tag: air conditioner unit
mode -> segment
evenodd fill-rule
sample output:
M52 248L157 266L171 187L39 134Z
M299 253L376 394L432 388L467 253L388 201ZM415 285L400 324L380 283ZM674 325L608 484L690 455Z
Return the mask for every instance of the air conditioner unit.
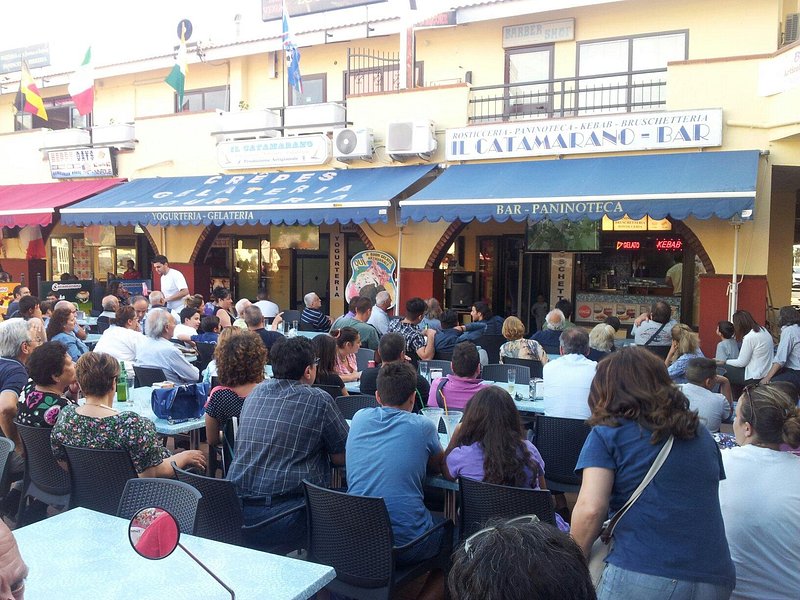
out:
M783 45L787 45L797 41L800 37L800 13L793 13L787 15L784 28L784 36Z
M429 159L432 153L436 150L437 146L434 130L434 122L427 120L388 123L386 139L386 151L394 160L401 160L413 155L417 155L425 159Z
M373 147L374 137L372 129L337 128L333 130L333 157L341 161L360 160L371 161L373 157Z

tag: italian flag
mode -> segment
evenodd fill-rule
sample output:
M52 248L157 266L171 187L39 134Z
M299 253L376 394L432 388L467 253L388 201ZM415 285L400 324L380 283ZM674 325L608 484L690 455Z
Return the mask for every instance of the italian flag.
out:
M83 62L73 76L67 89L75 104L81 116L91 113L93 109L94 95L94 71L91 65L91 46L86 51Z
M164 81L173 88L178 96L178 111L182 112L184 93L184 89L187 71L187 55L185 39L185 24L181 31L181 36L179 49L176 58L176 62L172 69Z

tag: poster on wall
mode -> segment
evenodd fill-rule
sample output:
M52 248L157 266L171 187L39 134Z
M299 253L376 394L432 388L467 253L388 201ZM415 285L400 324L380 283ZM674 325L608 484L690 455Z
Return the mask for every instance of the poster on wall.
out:
M553 253L551 256L550 281L550 306L554 307L559 300L566 299L571 301L572 293L574 253Z
M0 283L0 315L6 315L9 304L13 301L13 291L16 286L21 285L20 283L9 282L7 283Z
M82 311L89 315L93 308L91 293L93 288L93 280L69 280L67 281L45 281L41 282L39 293L41 298L44 298L51 293L55 294L59 300L67 300L76 304L79 311Z
M120 287L126 290L131 297L138 295L142 295L146 297L153 289L151 279L132 279L126 280L123 279L114 281L119 281Z
M377 292L386 291L390 294L392 306L396 301L396 284L395 277L396 261L392 256L384 252L373 250L368 250L357 253L351 260L352 275L346 288L345 297L347 301L358 295L369 297L374 303Z

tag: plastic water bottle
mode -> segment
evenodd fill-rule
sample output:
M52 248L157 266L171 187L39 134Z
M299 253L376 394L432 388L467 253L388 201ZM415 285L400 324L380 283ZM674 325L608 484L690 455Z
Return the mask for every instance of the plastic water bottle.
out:
M128 390L127 373L125 367L124 361L120 361L120 373L117 380L117 384L116 393L118 402L127 402L128 398Z

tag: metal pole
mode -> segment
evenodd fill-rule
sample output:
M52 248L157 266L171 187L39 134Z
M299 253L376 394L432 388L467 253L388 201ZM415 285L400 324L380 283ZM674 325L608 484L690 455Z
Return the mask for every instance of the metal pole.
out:
M395 307L394 312L395 316L399 316L400 293L401 277L401 267L402 245L402 236L404 227L401 225L398 229L398 239L397 262L396 289Z
M741 225L740 223L734 222L734 247L733 260L732 277L729 296L729 301L728 320L732 321L734 312L736 312L738 304L738 258L739 236Z

